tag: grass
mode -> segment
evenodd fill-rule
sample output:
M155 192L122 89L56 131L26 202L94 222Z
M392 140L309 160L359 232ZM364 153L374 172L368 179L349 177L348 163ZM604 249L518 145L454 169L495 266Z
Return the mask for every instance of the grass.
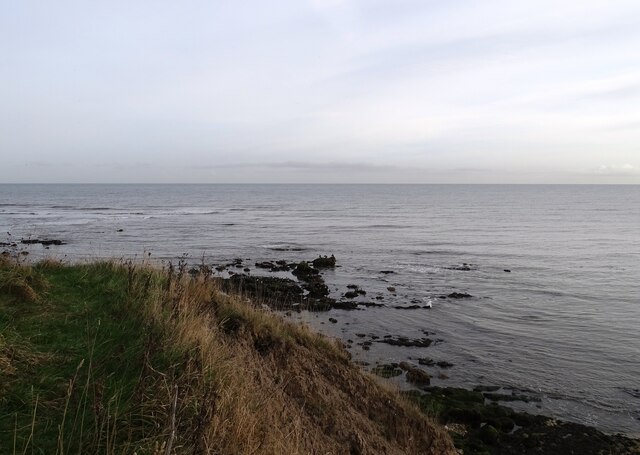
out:
M162 270L141 264L106 262L82 265L63 265L51 260L30 266L0 259L0 454L103 454L236 453L451 453L452 445L447 435L394 393L384 389L349 363L348 354L334 341L285 320L238 295L226 295L206 272L189 277L183 265Z

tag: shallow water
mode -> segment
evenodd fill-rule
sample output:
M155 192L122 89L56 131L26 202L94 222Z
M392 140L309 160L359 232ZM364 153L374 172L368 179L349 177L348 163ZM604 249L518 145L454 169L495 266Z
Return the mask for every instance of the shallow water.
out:
M640 433L640 186L310 185L0 185L0 229L19 239L23 237L63 239L69 244L46 249L40 245L26 246L33 258L48 255L72 260L151 255L158 260L176 259L186 253L193 260L220 263L239 256L254 261L279 259L298 260L334 253L341 267L324 275L336 298L345 293L347 284L355 283L368 292L365 301L382 294L386 307L295 316L327 333L359 341L354 333L422 337L424 329L443 341L428 348L401 348L374 342L368 352L353 343L354 358L373 363L423 357L449 361L455 366L444 371L450 378L433 382L444 385L498 385L523 389L541 398L541 403L508 405L633 435ZM433 304L433 309L400 310L389 307L413 302ZM458 291L474 295L472 299L438 299L438 295ZM468 271L449 269L464 263L471 265ZM338 324L327 323L329 316L338 319ZM387 288L396 287L395 297Z

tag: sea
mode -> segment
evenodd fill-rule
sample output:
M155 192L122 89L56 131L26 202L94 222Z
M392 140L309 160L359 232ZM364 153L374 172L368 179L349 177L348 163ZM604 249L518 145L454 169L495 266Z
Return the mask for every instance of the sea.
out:
M420 366L433 374L433 385L473 388L479 385L500 387L500 393L529 396L530 400L502 403L515 408L594 426L606 432L640 436L640 185L281 185L68 185L0 184L0 241L9 243L26 239L59 239L65 245L19 245L33 260L47 257L75 263L106 258L149 260L161 265L184 260L194 263L223 264L240 257L253 273L270 274L253 266L255 262L273 260L299 261L334 254L338 267L322 272L333 297L341 299L350 283L366 291L359 301L372 301L385 306L317 313L297 312L289 317L344 341L355 360L368 370L379 364L428 358L453 364L450 368ZM378 342L386 336L420 338L426 334L437 342L428 347L401 347ZM440 298L454 292L472 295L463 299ZM408 387L397 377L398 387ZM415 305L418 309L395 308Z

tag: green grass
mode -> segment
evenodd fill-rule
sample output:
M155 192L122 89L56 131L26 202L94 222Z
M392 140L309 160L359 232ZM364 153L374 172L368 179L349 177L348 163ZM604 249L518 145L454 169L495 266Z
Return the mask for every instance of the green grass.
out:
M414 453L425 444L453 448L446 434L393 394L380 387L348 362L348 354L332 340L286 320L245 297L222 292L219 281L206 274L185 275L183 266L162 270L141 264L103 262L83 265L63 265L49 261L30 266L0 255L0 454L140 454L162 455L187 453L256 454L348 453L357 433L362 447L386 447L386 453ZM350 422L351 435L332 422Z
M97 264L59 267L42 265L29 268L29 275L35 277L38 299L25 299L22 292L13 292L17 287L7 285L8 267L3 268L5 285L0 293L0 349L6 364L0 375L0 453L27 453L58 454L94 452L113 453L112 448L127 446L126 441L145 439L145 435L153 431L154 415L144 420L144 397L137 395L140 379L150 364L156 369L166 367L173 361L166 351L150 349L160 335L147 323L139 310L140 296L134 293L127 268L106 263Z

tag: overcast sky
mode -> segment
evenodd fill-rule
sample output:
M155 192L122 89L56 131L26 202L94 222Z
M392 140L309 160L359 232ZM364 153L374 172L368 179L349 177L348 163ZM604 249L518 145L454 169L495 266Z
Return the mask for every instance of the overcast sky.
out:
M1 0L0 5L0 182L203 182L640 183L640 0L545 0L527 1L465 0L157 1L53 1Z

